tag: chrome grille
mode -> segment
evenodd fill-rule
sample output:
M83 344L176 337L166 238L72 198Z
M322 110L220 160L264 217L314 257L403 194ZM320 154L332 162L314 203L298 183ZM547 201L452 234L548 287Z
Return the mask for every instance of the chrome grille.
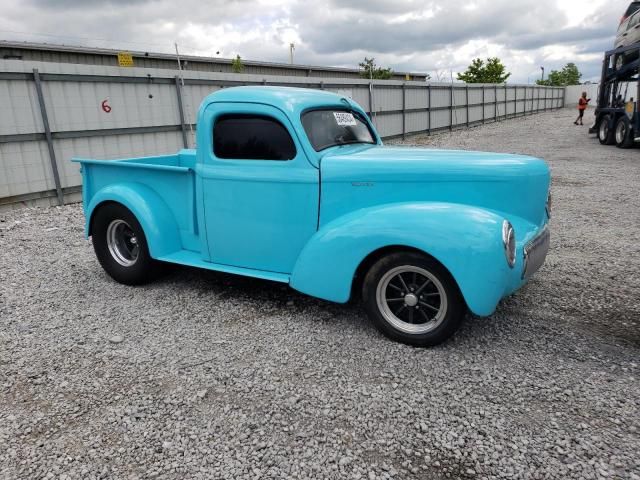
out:
M543 265L550 247L550 232L546 225L542 232L527 244L524 249L524 267L522 277L523 279L527 279L530 277Z

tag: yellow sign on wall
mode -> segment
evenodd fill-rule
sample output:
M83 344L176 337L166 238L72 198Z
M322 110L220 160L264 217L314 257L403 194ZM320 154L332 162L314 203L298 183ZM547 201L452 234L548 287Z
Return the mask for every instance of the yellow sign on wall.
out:
M133 67L134 65L132 54L128 52L118 52L118 65L121 67Z

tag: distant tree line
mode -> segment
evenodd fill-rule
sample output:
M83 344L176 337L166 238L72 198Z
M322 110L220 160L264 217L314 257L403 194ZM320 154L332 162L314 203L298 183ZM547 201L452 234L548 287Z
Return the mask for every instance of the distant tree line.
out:
M457 79L468 83L477 83L498 84L505 83L512 73L507 72L505 67L499 58L493 57L484 61L480 58L474 59L465 72L458 74ZM578 85L582 76L574 62L570 62L560 70L552 70L547 79L538 79L535 84L546 86L561 86Z
M369 58L365 57L364 62L359 63L359 67L363 70L360 73L360 77L368 79L391 79L393 75L393 70L390 68L385 68L377 66L374 58Z
M465 72L457 74L457 79L467 83L476 83L499 84L505 83L507 79L511 76L511 73L506 71L506 68L499 58L495 57L485 59L486 62L479 58L474 59Z
M540 79L536 81L536 84L546 86L562 86L579 85L582 75L574 63L570 62L565 65L560 71L552 70L549 74L547 79Z

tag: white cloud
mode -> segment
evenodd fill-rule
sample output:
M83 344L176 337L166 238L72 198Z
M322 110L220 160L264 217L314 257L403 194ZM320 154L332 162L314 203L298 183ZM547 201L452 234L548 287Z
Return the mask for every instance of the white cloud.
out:
M523 82L537 77L541 64L548 70L560 68L569 61L576 62L587 80L597 75L603 50L611 47L618 21L629 2L600 0L354 0L348 2L335 0L208 0L180 0L3 0L3 14L0 18L0 36L4 38L171 52L174 40L178 42L183 53L234 57L237 53L246 59L287 62L291 41L296 45L295 58L297 63L356 67L365 56L375 57L378 64L401 70L433 72L437 70L461 71L476 57L499 56L513 74L510 81Z

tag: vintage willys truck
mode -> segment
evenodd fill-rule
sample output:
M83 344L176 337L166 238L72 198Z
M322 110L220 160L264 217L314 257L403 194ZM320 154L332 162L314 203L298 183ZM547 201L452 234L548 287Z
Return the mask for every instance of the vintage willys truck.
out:
M549 169L543 160L517 155L384 146L365 111L351 99L323 91L277 87L239 87L220 90L208 96L199 108L195 150L183 150L174 155L107 161L74 158L81 163L86 232L91 237L97 258L108 274L120 283L135 285L150 281L162 261L287 283L300 292L337 303L359 298L376 328L392 339L418 346L436 345L453 334L468 310L483 317L491 314L501 299L518 289L543 263L549 247Z

